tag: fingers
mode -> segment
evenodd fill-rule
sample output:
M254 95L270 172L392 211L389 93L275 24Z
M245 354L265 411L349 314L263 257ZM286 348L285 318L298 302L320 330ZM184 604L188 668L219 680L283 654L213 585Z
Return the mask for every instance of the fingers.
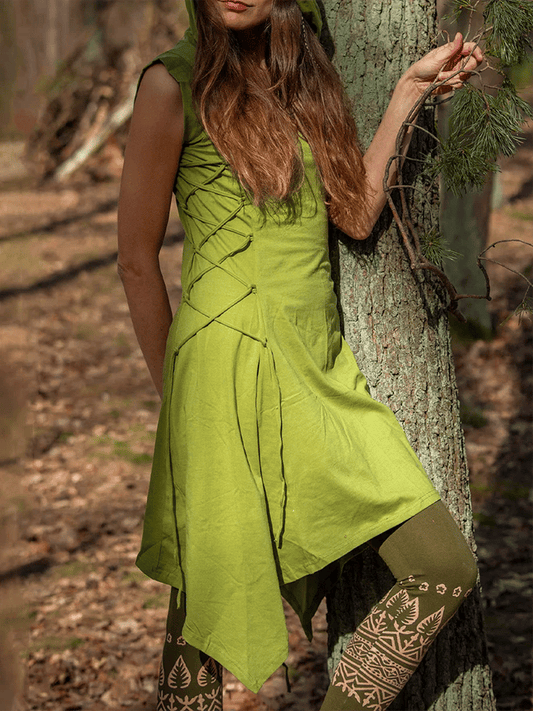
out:
M461 58L463 45L463 39L461 34L458 32L453 40L431 51L426 57L432 61L435 64L443 67L453 62L457 58Z
M483 61L484 57L483 53L481 49L476 43L472 42L464 43L461 52L461 56L465 57L469 57L469 61L475 62L476 66L480 64Z
M439 85L434 89L434 94L444 94L462 87L475 71L484 59L483 51L473 42L465 42L462 34L458 32L450 42L433 50L412 65L409 71L419 90L423 90L424 86L428 87L435 82Z
M465 82L470 78L471 74L462 72L458 74L453 72L441 72L437 77L436 81L441 84L439 93L445 93L448 91L462 88Z
M464 43L462 34L459 32L457 32L453 40L449 41L447 44L443 45L439 48L442 54L444 61L453 59L454 57L458 57L462 55L462 52L465 45Z
M455 52L450 52L452 58L456 53L458 57L465 57L469 56L475 60L478 64L482 62L484 58L483 52L477 43L472 41L464 42L461 33L457 33L453 41L446 45L455 48Z
M470 75L462 75L458 74L450 76L444 76L443 74L439 74L436 81L440 83L444 82L447 86L451 87L460 88L470 77Z
M471 77L471 73L475 71L484 58L483 51L473 42L464 42L461 33L457 33L454 39L446 45L444 45L448 59L435 79L439 82L446 82L447 87L454 89L462 87L463 83Z
M463 81L467 80L479 65L479 62L471 57L465 62L458 61L452 66L447 65L445 69L439 72L437 76L437 81L443 81L448 79L452 79L456 77Z
M442 55L445 62L447 57L449 62L462 57L469 57L469 61L471 60L476 66L483 61L484 57L482 50L475 42L464 42L462 34L458 32L453 40L442 46L440 49L444 51Z

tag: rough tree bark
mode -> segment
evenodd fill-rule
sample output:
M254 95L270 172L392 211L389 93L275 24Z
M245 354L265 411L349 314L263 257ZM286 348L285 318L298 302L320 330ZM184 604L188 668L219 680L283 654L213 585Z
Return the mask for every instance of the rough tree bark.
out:
M338 251L339 298L346 338L368 380L372 395L392 408L431 478L473 548L473 525L465 452L443 292L429 274L412 274L398 235L385 213L371 238L362 244L340 239ZM436 0L323 0L326 23L325 38L352 100L363 146L367 146L378 124L391 91L404 68L427 51L436 32ZM469 597L454 620L447 626L398 700L390 708L405 711L493 711L495 707L482 620L480 597L479 591ZM377 555L370 550L347 565L342 581L328 599L329 619L330 669L334 668L355 627L376 600L392 586L392 577ZM424 224L431 209L435 220L438 212L438 193L433 194L429 205L413 207L414 223ZM418 132L410 153L421 157L432 149L425 134ZM435 121L430 109L419 118L422 124Z

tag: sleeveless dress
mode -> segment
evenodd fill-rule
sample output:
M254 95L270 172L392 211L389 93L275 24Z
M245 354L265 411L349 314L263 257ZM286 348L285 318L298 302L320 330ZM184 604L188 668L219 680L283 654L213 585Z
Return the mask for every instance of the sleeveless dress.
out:
M183 297L169 333L165 363L164 389L138 567L147 575L186 592L187 614L183 638L217 660L254 692L288 657L288 640L280 591L295 608L309 636L311 619L327 587L338 574L343 561L370 538L406 520L439 499L390 409L370 398L366 382L341 334L328 253L328 224L321 185L308 144L301 140L306 179L291 209L273 205L264 210L254 207L198 122L191 102L190 82L195 44L190 34L173 49L157 58L181 86L185 116L185 137L174 191L185 233L182 274Z

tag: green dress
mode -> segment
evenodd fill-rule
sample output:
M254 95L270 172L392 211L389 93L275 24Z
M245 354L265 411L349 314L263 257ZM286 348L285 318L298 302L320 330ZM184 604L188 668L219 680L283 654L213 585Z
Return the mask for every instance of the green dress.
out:
M343 561L372 537L404 521L439 499L390 409L372 399L350 349L341 335L328 253L328 225L322 189L308 144L301 140L306 178L292 211L272 205L267 211L254 207L194 116L189 83L194 55L194 38L191 32L176 47L158 58L181 86L185 113L185 138L175 190L185 234L182 273L183 296L168 337L162 402L141 549L136 564L149 576L186 592L187 614L183 635L187 642L211 655L254 692L287 659L288 643L280 590L297 611L308 634L312 614Z

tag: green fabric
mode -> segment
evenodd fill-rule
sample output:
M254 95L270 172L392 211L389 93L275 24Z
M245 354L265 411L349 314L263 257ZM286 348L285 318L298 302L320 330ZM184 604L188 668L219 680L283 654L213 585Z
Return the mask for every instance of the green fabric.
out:
M147 575L187 592L187 617L182 635L188 642L219 661L254 692L285 659L289 650L279 585L310 633L310 620L326 586L337 578L342 560L367 540L408 518L439 499L389 408L370 399L366 382L341 334L328 257L327 218L321 187L308 144L301 142L307 178L292 208L272 205L262 212L251 203L195 118L189 88L194 48L190 34L172 50L158 57L181 86L185 110L185 139L176 185L176 198L185 233L182 273L183 299L168 336L164 389L141 549L137 564Z
M182 594L180 599L178 590L171 588L165 638L159 674L157 697L157 711L217 711L221 711L223 698L222 683L222 668L214 659L188 644L182 636L182 632L186 614L186 602Z
M388 533L373 540L373 544L396 578L396 584L372 610L358 627L344 652L320 711L382 711L389 706L415 670L440 630L454 614L475 585L478 573L475 560L463 536L442 502L438 501ZM172 587L158 688L158 711L169 711L186 708L190 711L216 711L222 708L222 670L217 662L187 643L182 635L187 612L185 596Z

